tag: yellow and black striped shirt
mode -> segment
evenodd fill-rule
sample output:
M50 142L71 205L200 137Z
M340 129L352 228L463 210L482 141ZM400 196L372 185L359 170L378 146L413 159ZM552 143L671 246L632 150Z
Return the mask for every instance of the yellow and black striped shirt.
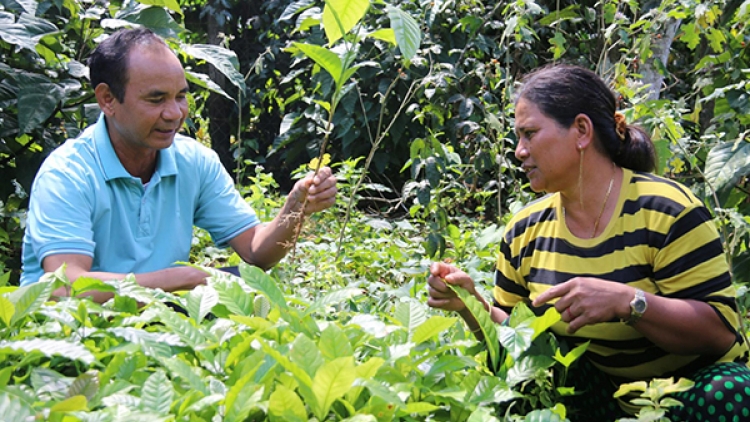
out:
M737 334L739 325L735 296L721 242L709 212L687 188L676 182L648 173L639 173L624 169L624 176L614 215L601 235L592 239L582 239L571 234L563 220L559 193L548 195L528 205L512 218L506 229L495 274L494 297L497 305L509 312L514 305L526 298L530 301L547 289L577 276L589 276L631 285L651 293L671 298L688 298L703 301L711 305L725 325ZM738 333L734 346L725 354L718 356L691 356L671 354L656 346L632 327L615 320L583 327L572 336L566 333L567 324L561 321L551 328L558 338L567 340L576 345L591 339L586 356L596 366L620 382L657 377L688 376L697 369L717 361L747 361L747 347ZM533 310L540 315L551 305L547 304Z

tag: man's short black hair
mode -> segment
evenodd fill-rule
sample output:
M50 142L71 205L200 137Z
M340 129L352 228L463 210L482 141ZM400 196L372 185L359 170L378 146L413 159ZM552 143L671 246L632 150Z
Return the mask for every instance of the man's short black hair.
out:
M89 57L88 62L91 84L95 88L101 83L106 83L116 99L121 103L125 100L125 87L128 81L127 62L129 53L135 46L142 45L158 44L168 48L165 42L148 28L136 28L134 29L123 29L114 33L96 47Z

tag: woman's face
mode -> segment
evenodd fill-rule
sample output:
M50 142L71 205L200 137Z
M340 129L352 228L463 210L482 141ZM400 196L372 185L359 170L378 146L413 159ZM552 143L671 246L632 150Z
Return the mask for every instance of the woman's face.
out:
M515 130L518 140L514 155L522 162L522 168L526 173L533 191L538 192L554 192L563 191L569 188L574 189L577 182L580 154L576 146L577 132L572 126L568 128L561 126L553 119L544 115L536 105L522 97L517 103L515 109Z

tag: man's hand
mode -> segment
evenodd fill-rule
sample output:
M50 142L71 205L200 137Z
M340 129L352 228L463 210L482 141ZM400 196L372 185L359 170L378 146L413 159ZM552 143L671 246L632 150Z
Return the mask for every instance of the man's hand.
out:
M311 174L296 183L289 197L296 203L291 207L296 210L300 208L307 197L307 203L305 204L304 215L308 216L315 212L321 211L330 207L335 203L337 191L337 180L329 167L321 167L316 175Z

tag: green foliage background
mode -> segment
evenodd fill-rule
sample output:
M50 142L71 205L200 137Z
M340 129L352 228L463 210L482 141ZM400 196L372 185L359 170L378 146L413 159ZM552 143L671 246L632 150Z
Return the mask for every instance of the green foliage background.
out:
M570 62L594 69L610 81L628 118L652 131L660 158L658 172L686 183L715 212L744 310L750 273L748 203L750 96L750 1L545 1L481 2L472 0L316 1L148 0L119 2L0 0L0 285L6 285L0 304L3 363L0 407L67 420L129 420L84 415L86 409L104 413L126 408L134 420L145 411L176 415L179 420L200 420L208 415L236 421L251 415L356 417L383 408L406 420L427 413L458 419L502 415L499 397L471 399L469 391L503 391L522 395L520 388L475 389L490 382L482 353L450 316L433 315L423 307L423 277L430 259L448 258L468 269L481 282L488 281L498 236L506 217L532 198L513 158L512 104L515 83L526 71L551 62ZM167 298L191 307L188 318L168 316L156 303L142 312L133 307L133 300L154 301L123 287L113 287L122 299L104 308L78 301L44 304L45 291L16 291L25 211L32 178L46 154L97 118L84 59L104 34L133 24L146 25L165 37L183 61L191 84L189 133L217 150L243 192L263 216L270 217L299 167L323 153L330 153L345 187L342 197L355 206L331 210L323 227L312 225L299 241L300 255L274 270L272 278L283 289L265 306L266 288L218 280L201 297ZM308 379L283 358L295 341L313 341L320 348L326 325L347 337L352 352L325 355L329 370L379 366L376 379L344 399L312 398L300 388ZM547 371L554 363L546 360L530 375L534 392L507 415L554 409L556 399ZM366 12L331 43L331 25L320 25L325 7L357 10L364 4ZM357 71L337 81L301 44L331 51ZM237 260L214 248L197 232L193 260L205 266ZM437 351L456 357L457 375L434 380ZM205 299L221 289L243 289L253 303L230 304L227 299ZM69 352L55 353L60 344L15 343L38 338L63 339L77 345ZM415 24L419 39L403 39L410 29L382 32L395 26L394 16ZM298 315L324 292L345 291L306 315ZM103 388L94 394L77 394L72 388L95 378ZM390 333L381 338L357 322L365 315L375 315L374 325ZM415 329L431 319L434 336L414 343ZM167 349L151 350L150 336L160 332L166 326ZM211 374L214 384L196 384L181 364L192 365L192 374ZM294 402L295 390L304 396L303 408L277 409L273 403ZM57 383L37 402L28 394L53 379ZM262 361L266 372L226 365L228 355L232 364ZM150 404L137 400L153 388L166 400ZM139 351L123 373L120 355ZM206 308L219 316L219 322L206 322ZM550 339L540 357L555 354ZM122 334L127 327L151 334ZM240 393L246 406L233 408ZM176 383L164 388L164 376ZM305 368L309 379L318 368Z

